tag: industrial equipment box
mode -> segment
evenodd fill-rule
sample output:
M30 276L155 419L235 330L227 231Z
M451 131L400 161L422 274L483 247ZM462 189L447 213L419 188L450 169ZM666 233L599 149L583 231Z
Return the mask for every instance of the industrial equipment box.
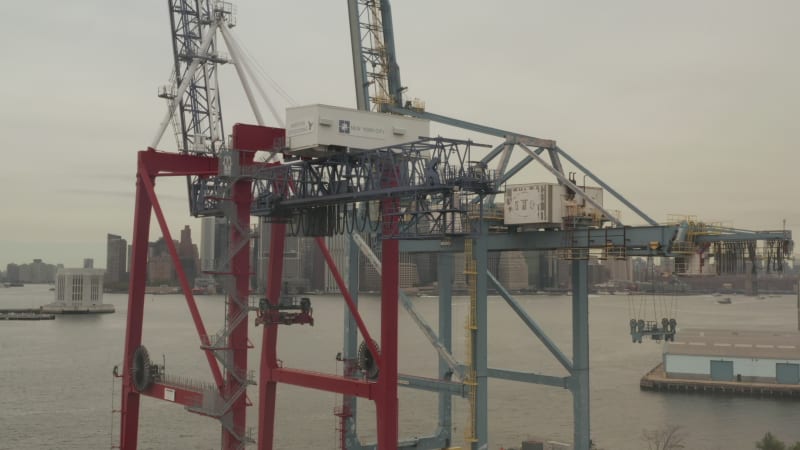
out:
M300 156L324 156L331 153L355 150L367 150L416 141L430 135L430 121L398 115L364 111L325 105L311 105L287 108L286 113L286 133L288 153Z
M520 185L510 185L506 187L504 205L504 223L508 225L535 225L541 227L556 227L561 225L564 217L569 215L602 217L602 212L598 210L577 193L570 198L567 187L556 183L533 183ZM578 187L602 207L603 203L603 189L598 187Z

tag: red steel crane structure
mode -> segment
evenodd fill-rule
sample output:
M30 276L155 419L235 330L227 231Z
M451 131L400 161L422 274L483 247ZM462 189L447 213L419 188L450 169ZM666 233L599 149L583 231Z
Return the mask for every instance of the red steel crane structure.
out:
M281 163L255 162L255 151L277 151L285 140L284 129L236 124L233 128L231 149L225 148L216 84L216 64L222 62L214 50L217 30L229 39L230 9L225 5L207 1L169 0L176 66L173 86L159 91L159 96L168 100L169 110L152 145L138 154L131 271L124 353L119 449L137 449L141 396L145 396L183 405L188 411L220 420L222 428L222 449L239 449L256 441L246 427L247 387L257 383L248 367L247 350L252 347L248 340L247 321L249 310L258 311L258 322L264 325L259 377L258 446L262 449L273 449L276 385L280 382L373 400L377 404L378 447L388 449L398 445L397 353L399 272L399 240L386 238L382 244L382 294L380 352L376 341L370 335L321 236L316 239L341 290L380 374L368 380L283 368L277 358L277 325L289 323L281 313L282 260L287 222L278 220L271 225L266 307L249 303L249 227L254 188L252 173ZM151 362L146 348L142 345L149 231L154 214L167 245L214 383L195 382L173 376ZM231 230L227 260L215 274L222 279L227 295L225 325L219 333L208 334L174 244L155 189L157 177L180 176L188 178L191 210L195 216L226 216ZM371 187L384 192L360 197L380 198L383 236L397 236L399 221L400 172L396 164L381 162L380 158L373 161L379 183L369 182ZM168 153L155 150L169 121L181 124L178 133L179 153ZM280 177L262 178L260 191L278 191L294 180ZM419 169L415 181L420 184L427 182ZM416 151L415 161L427 147ZM391 159L396 154L384 152Z
M283 383L373 400L376 404L378 448L396 448L398 440L398 372L397 367L399 267L399 237L418 233L433 236L453 230L444 224L450 218L467 215L467 208L432 211L423 208L400 210L400 200L424 194L452 199L454 191L482 196L494 191L491 172L469 170L469 143L436 138L345 157L337 155L287 164L254 162L255 151L276 151L274 143L284 140L284 129L238 124L233 129L232 150L225 150L215 157L159 152L151 148L139 153L131 280L125 350L122 413L121 448L131 450L137 447L139 400L143 395L184 405L189 411L220 419L223 427L223 449L241 448L252 440L245 428L246 386L253 381L247 374L247 323L239 319L251 309L258 310L257 323L264 324L259 379L259 423L258 442L261 449L273 449L276 383ZM277 358L278 324L309 323L308 315L281 313L294 306L281 304L283 246L288 222L323 208L322 218L338 216L342 210L323 206L379 200L382 241L381 328L380 353L320 236L315 237L377 366L372 376L360 379L282 367ZM209 211L228 209L233 220L231 230L232 261L230 271L221 275L229 277L235 288L229 296L226 332L211 337L207 333L176 251L154 189L155 179L161 176L196 176L195 186L205 186L204 180L220 178L227 190L200 194L202 205L210 206ZM173 378L152 364L142 344L142 331L147 248L150 220L153 212L168 244L193 320L214 377L214 385L193 384ZM254 308L240 300L249 298L249 248L239 244L251 213L272 217L266 303ZM338 183L344 173L351 181L345 195L320 197L320 191ZM417 223L404 223L404 217L415 216L435 217L436 227L416 231ZM455 166L430 164L450 159L462 162ZM320 171L328 173L326 181L312 186L313 180L321 180ZM313 233L324 236L333 231L330 227ZM364 169L360 176L351 176L358 169ZM223 364L224 375L216 361Z
M505 139L480 161L472 162L469 140L424 139L378 149L298 158L294 154L280 162L258 162L253 156L261 150L277 155L286 152L286 129L265 127L259 113L255 111L259 125L234 125L229 149L224 139L215 74L217 64L224 61L216 52L215 33L222 32L252 106L246 66L228 28L232 25L230 4L204 0L169 0L175 57L175 86L160 93L171 105L154 142L138 155L131 270L123 368L120 449L136 450L141 396L182 404L188 411L220 420L224 450L240 449L255 442L260 450L273 450L277 383L282 383L344 395L346 406L357 397L376 402L377 449L389 450L401 447L440 448L450 444L450 395L470 395L472 409L470 447L477 450L488 446L487 383L490 377L565 388L573 392L575 449L588 450L590 444L587 267L590 252L616 250L620 255L669 256L676 242L682 241L680 225L659 226L549 140L535 138L432 114L403 102L388 0L349 0L358 109L374 109L443 123ZM462 367L449 352L450 324L440 325L441 340L430 329L426 330L440 357L440 379L414 383L440 394L441 435L400 445L398 441L398 369L399 239L412 238L412 251L465 252L471 255L474 312L469 367ZM316 223L303 232L315 239L337 283L355 326L346 332L345 358L353 358L357 328L373 366L363 377L341 376L284 367L277 358L278 325L314 323L309 304L283 303L281 296L284 244L288 225ZM605 221L615 222L616 228L594 228L576 222L563 230L490 236L483 220L484 199L493 199L498 186L533 160L555 175L559 183L592 204L592 200L563 174L559 156L563 156L648 222L649 227L625 227L598 204ZM176 377L151 362L143 341L144 303L150 222L154 214L170 252L213 382L203 383ZM228 254L216 272L226 292L225 324L218 333L207 333L154 189L157 177L187 176L192 215L226 217L230 231ZM567 358L487 270L487 252L513 249L562 250L573 263L573 358ZM377 203L381 253L380 338L372 337L322 237L337 232L352 233L359 220L356 204ZM492 368L487 366L486 301L488 283L492 282L512 308L570 374L562 377ZM264 301L250 302L250 216L265 217L271 223L267 286ZM248 364L248 317L255 310L257 324L264 325L258 377ZM246 428L247 388L258 384L258 439ZM180 123L179 154L156 151L168 122ZM509 154L516 145L528 153L525 159L509 169ZM347 440L354 437L343 431L340 438L346 448L374 448ZM449 319L451 310L440 294L440 314ZM500 158L499 174L486 169L493 158ZM788 234L766 233L766 238L792 239ZM443 249L438 241L446 237L453 244ZM448 374L469 371L451 382ZM538 155L548 152L552 166ZM355 421L343 411L342 422Z

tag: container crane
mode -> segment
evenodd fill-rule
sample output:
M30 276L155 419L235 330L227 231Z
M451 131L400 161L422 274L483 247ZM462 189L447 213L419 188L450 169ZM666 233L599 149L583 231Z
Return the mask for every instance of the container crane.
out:
M226 315L224 327L216 335L207 333L176 252L153 188L155 177L164 165L150 157L140 157L137 187L137 197L129 303L131 307L127 328L125 354L125 373L132 375L123 382L120 439L120 448L136 448L140 393L184 404L189 411L217 418L222 426L222 447L226 449L241 448L252 439L245 427L246 406L250 403L246 395L247 386L255 383L247 368L248 268L249 218L231 209L216 211L212 215L225 218L232 233L227 255L222 255L223 266L214 271L222 279L226 297ZM192 192L195 186L210 184L217 193L240 197L250 191L247 183L220 183L211 168L216 166L216 156L226 151L226 147L217 77L218 65L228 63L227 57L218 52L217 33L235 25L232 5L228 2L177 0L168 0L174 67L170 85L159 88L158 96L167 100L167 111L150 146L151 151L157 147L170 121L175 131L178 150L190 163L185 167L176 167L174 158L166 164L173 171L187 176L191 212L200 209ZM150 363L142 339L142 291L145 276L148 227L151 210L155 212L171 254L197 331L213 377L213 384L178 379L162 370L149 373ZM192 165L204 170L191 170Z
M259 385L258 449L273 449L276 385L282 383L341 394L346 398L338 414L346 424L354 424L356 397L376 402L377 444L361 444L354 427L342 427L341 444L345 449L444 448L452 446L451 397L459 396L470 399L470 422L466 440L474 450L488 447L488 378L547 385L569 390L573 396L575 449L589 450L588 259L593 256L670 256L685 239L679 225L659 225L560 148L556 142L430 113L403 101L388 0L348 0L358 109L385 112L434 121L503 139L478 161L470 155L481 147L469 141L423 138L377 148L325 152L281 163L257 162L252 158L256 150L288 155L293 151L285 129L243 125L233 127L231 146L212 145L193 153L185 142L179 155L155 151L173 113L169 112L151 148L139 153L131 281L125 348L121 437L121 449L136 449L140 395L183 404L188 410L221 420L223 449L235 449L255 441L246 427L247 386L256 383L247 366L247 316L252 309L263 327ZM342 292L347 308L343 359L358 361L344 377L286 368L277 361L277 326L313 324L310 303L281 304L283 242L288 228L314 236ZM214 378L213 385L176 380L151 364L146 350L141 345L147 244L151 214L155 214L173 256L189 309ZM207 334L182 269L153 187L159 176L189 176L192 214L226 216L231 220L230 262L221 272L229 287L225 328L215 335ZM573 356L568 358L488 269L488 251L552 250L573 263ZM519 229L490 234L484 214L500 186L534 160L556 178L560 186L599 211L599 225L577 209L565 214L559 229L544 231ZM439 329L435 331L399 292L399 249L439 254L439 279L453 280L455 254L465 254L470 287L469 352L463 364L452 353L452 295L450 283L441 283ZM323 241L323 236L351 232L360 225L355 205L379 201L376 226L381 238L381 260L354 235L351 246L351 262L362 250L382 274L380 339L373 339L360 316L355 297L357 277L346 286ZM487 292L491 285L568 373L567 377L488 367ZM438 380L397 372L398 304L402 304L436 350L440 361ZM397 386L399 381L410 387L439 393L439 428L428 438L399 439ZM248 226L252 214L271 222L267 301L253 306L248 301ZM209 28L191 35L199 43L184 73L194 73L209 57L217 30L225 38L251 105L253 96L246 79L247 65L241 60L222 11L215 5L199 20ZM560 159L564 158L645 220L647 226L629 227L589 196L563 170ZM182 98L193 77L176 77L175 99ZM525 158L510 167L510 153L521 148ZM359 351L356 340L358 331L365 343ZM319 125L330 126L334 121L320 117ZM462 225L431 227L430 223Z
M560 232L543 232L539 235L561 235L561 246L551 247L565 259L572 261L573 285L573 359L566 357L491 274L486 278L485 250L492 237L485 230L486 225L479 220L473 232L474 240L466 239L459 251L466 251L465 272L469 278L471 304L468 322L468 359L463 380L470 400L470 415L466 439L474 450L485 448L488 442L487 397L487 378L494 377L566 387L573 393L574 427L574 447L580 450L588 449L590 444L589 408L588 297L587 282L588 260L593 246L592 229L583 217L566 212ZM561 158L565 159L636 214L651 227L659 227L656 222L562 149L555 142L427 112L419 101L403 101L404 88L400 83L400 74L394 42L394 29L389 0L348 0L356 98L359 108L420 118L500 138L505 140L479 161L485 167L496 159L497 184L502 185L529 163L535 161L548 171L569 193L602 212L602 221L612 222L613 227L604 229L606 243L611 243L598 255L621 258L638 254L673 256L686 247L687 225L681 224L668 246L659 238L643 246L610 244L621 237L623 241L640 230L624 226L616 217L587 195L575 182L574 173L565 176ZM571 375L562 383L551 378L491 369L486 366L486 299L487 281L493 285ZM440 295L439 336L432 332L409 302L404 302L406 309L424 331L440 355L439 377L443 379L451 375L453 363L449 358L451 331L449 291ZM414 448L441 448L440 437L450 442L451 413L450 394L443 389L440 393L439 416L440 429L431 437L414 439ZM791 237L783 233L766 232L760 234L738 235L734 238L749 240L766 239L777 247L790 245ZM441 248L421 242L404 242L405 251L425 251L442 252ZM351 449L362 448L356 437L353 417L351 426L341 426ZM510 155L515 147L525 152L523 160L509 168ZM345 355L353 353L353 337L346 333L345 340ZM491 194L476 200L493 204L495 195ZM516 247L543 250L548 247L530 247L529 242ZM664 326L674 331L674 319ZM548 152L549 164L539 155ZM369 249L361 245L370 261ZM652 329L652 336L665 331ZM719 240L725 242L734 237L730 235ZM352 405L345 398L343 404ZM631 328L639 334L644 331ZM445 267L444 273L453 268Z

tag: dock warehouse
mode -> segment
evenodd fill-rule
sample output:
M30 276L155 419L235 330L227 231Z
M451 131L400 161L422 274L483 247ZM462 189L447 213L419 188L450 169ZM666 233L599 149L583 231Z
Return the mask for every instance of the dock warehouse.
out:
M663 365L666 378L759 383L800 384L800 334L792 333L713 330L680 330L673 341L665 344L663 356Z

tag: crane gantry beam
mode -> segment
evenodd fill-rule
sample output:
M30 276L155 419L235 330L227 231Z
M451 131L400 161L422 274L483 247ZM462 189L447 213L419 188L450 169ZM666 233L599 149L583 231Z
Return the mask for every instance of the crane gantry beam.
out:
M340 233L367 230L380 231L383 238L432 238L443 235L468 233L466 223L470 209L469 199L474 196L480 197L496 192L493 173L480 165L469 161L474 142L435 138L368 151L357 151L270 167L260 167L240 174L255 179L253 214L280 221L293 220L295 232L307 235L331 235L335 229ZM366 205L387 198L399 199L401 207L395 211L381 211L398 219L398 235L388 236L385 229L381 231L365 209L356 211L356 204Z
M340 393L346 400L336 414L343 419L341 443L345 449L441 448L453 445L451 395L470 398L471 415L466 439L473 450L488 446L488 378L494 378L566 388L573 394L574 449L590 449L588 302L588 261L590 257L671 256L682 244L767 239L786 248L792 236L731 230L692 235L678 224L660 226L558 147L555 142L429 113L403 99L389 0L348 0L358 108L425 118L504 139L476 163L468 151L475 143L436 138L369 151L357 150L284 164L260 164L252 161L255 150L272 150L274 155L291 151L280 146L283 129L235 128L232 148L226 150L216 85L215 65L224 61L216 53L214 27L220 27L234 53L241 54L228 30L230 9L222 2L170 0L176 87L162 92L181 119L179 150L209 161L191 169L175 168L176 157L143 152L140 161L153 157L145 169L140 165L134 233L134 251L125 352L126 372L123 391L121 448L136 448L139 396L174 397L192 411L222 420L224 449L240 448L252 441L245 427L246 387L254 381L247 373L247 349L249 221L251 214L272 221L267 308L258 313L277 311L282 283L283 240L288 231L315 237L346 300L343 376L307 372L281 366L277 357L277 322L265 318L259 385L259 450L273 449L276 387L278 382ZM200 389L170 384L166 377L141 390L135 383L137 349L141 339L147 237L151 211L155 209L163 232L169 235L150 182L160 175L189 175L191 214L228 217L232 229L230 264L223 271L230 287L225 328L214 336L206 335L200 317L192 313L216 383ZM650 224L646 227L627 227L603 210L606 220L619 226L601 228L565 221L561 230L506 229L504 233L489 232L484 207L499 191L500 186L533 160L541 164L563 185L596 206L563 172L562 155ZM572 357L568 357L488 270L488 251L557 250L572 262ZM488 367L487 297L491 285L569 373L566 377ZM440 290L438 335L399 292L399 250L439 253ZM398 306L402 302L439 354L438 380L397 373ZM408 386L439 393L439 424L433 436L399 440L397 384L400 380ZM366 253L382 275L380 353L356 310L358 248ZM453 253L465 253L471 290L467 363L461 365L452 354L452 305ZM381 260L377 260L370 247L351 239L349 292L321 237L364 230L381 236ZM361 444L356 433L355 396L376 402L378 444ZM361 379L347 362L355 359L357 330L361 331L379 373L376 380ZM527 153L522 160L509 168L511 152L517 145ZM181 280L191 311L194 301L185 279ZM237 66L243 85L249 68ZM499 170L493 171L487 165L497 158ZM546 151L551 159L549 164L539 156Z

